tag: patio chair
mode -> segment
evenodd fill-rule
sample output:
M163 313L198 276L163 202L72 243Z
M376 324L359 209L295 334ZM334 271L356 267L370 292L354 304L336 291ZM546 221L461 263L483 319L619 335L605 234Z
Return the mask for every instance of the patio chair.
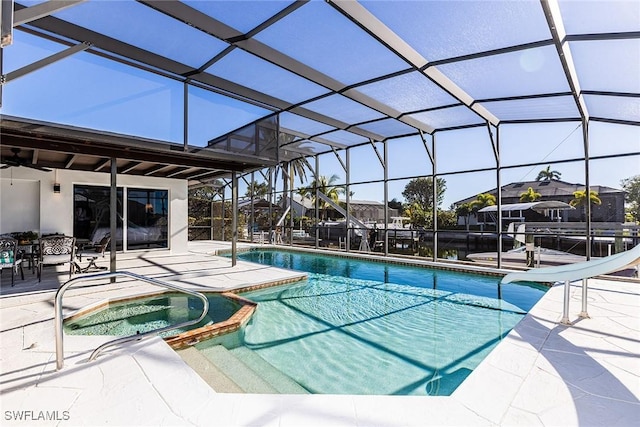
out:
M38 263L38 280L41 281L43 265L57 265L69 263L69 278L71 278L73 271L77 266L75 262L75 237L60 235L55 235L51 236L40 238L40 251Z
M22 262L22 258L17 248L19 242L15 238L8 236L0 236L0 274L4 269L9 268L11 269L11 286L14 287L14 277L19 268L22 280L24 280L24 274Z
M107 270L107 267L97 266L96 262L98 258L104 258L105 252L109 245L111 239L110 234L106 234L98 243L91 243L81 246L79 251L76 255L78 259L78 262L82 262L82 258L89 260L89 264L85 268L80 268L80 272L85 273L92 269L97 270Z

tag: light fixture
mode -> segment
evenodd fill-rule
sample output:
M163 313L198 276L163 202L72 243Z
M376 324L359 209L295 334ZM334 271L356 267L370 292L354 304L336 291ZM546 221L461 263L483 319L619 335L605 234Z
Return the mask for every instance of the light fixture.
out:
M57 178L58 178L57 169L55 169L55 174L53 188L53 192L57 194L59 194L61 190L61 186Z

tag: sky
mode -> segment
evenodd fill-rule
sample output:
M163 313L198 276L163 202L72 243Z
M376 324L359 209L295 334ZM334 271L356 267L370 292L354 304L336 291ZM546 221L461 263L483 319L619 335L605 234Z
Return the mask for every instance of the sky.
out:
M2 114L12 115L179 143L183 140L183 84L82 52L2 86ZM583 134L579 122L549 124L505 125L500 127L501 177L503 185L511 182L534 180L540 170L549 165L561 173L561 180L573 183L585 183L584 161L565 161L584 158ZM497 187L495 171L454 174L458 171L494 168L495 160L486 127L436 133L437 172L446 182L447 189L442 207L446 208L454 202ZM189 144L203 147L207 141L270 114L268 110L198 88L191 88L189 96ZM389 140L389 199L402 200L402 192L410 177L432 174L432 167L422 141L416 137ZM588 148L591 157L640 152L640 127L591 122ZM3 51L3 74L62 50L58 44L18 31L14 31L15 43ZM591 185L601 185L619 188L622 179L640 174L640 155L594 161L589 171ZM377 156L370 144L351 150L351 183L359 183L383 179L384 173ZM383 201L383 184L353 184L354 199ZM345 173L332 152L321 156L320 175L339 175L339 184L345 181ZM520 59L521 66L534 72L539 57ZM194 53L183 52L184 62L201 61ZM516 167L512 165L542 163L534 166ZM515 86L518 82L512 79L504 82ZM244 193L245 183L240 183L240 194ZM382 144L378 143L377 148L382 155ZM225 72L241 73L240 69ZM294 98L296 90L287 95ZM451 68L452 75L459 71ZM237 55L248 55L239 51ZM305 87L313 92L317 89Z

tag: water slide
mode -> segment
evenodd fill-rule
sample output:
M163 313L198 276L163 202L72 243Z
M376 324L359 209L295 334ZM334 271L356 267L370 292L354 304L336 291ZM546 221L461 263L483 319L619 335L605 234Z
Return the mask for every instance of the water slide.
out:
M551 267L532 269L527 271L510 273L503 278L501 282L503 284L519 281L550 282L567 281L574 281L593 277L617 271L634 266L640 265L640 244L632 249L616 254L595 260Z
M635 266L637 276L640 263L640 245L638 245L630 250L595 260L559 266L534 269L522 272L515 272L507 275L502 279L501 284L505 284L517 281L552 282L564 281L564 291L563 312L560 323L567 325L572 325L569 317L570 283L573 281L582 280L582 310L579 316L583 318L588 318L587 307L587 279L600 275L606 274Z

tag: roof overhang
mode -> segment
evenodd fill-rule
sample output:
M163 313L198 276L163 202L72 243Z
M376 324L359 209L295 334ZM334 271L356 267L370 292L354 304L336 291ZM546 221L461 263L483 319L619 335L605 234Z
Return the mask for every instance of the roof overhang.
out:
M174 143L51 123L0 115L0 132L2 136L1 154L3 159L13 156L12 148L20 148L18 155L32 166L54 169L63 169L99 172L109 172L112 160L116 161L118 174L124 174L193 180L209 179L226 176L232 171L241 172L274 165L274 161L267 159L203 147L186 146Z

